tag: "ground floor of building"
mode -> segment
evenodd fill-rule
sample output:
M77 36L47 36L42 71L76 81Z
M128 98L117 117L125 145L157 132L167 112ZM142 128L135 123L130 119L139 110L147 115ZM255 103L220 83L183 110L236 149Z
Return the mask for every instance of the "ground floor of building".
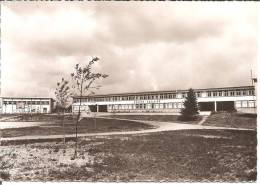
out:
M181 112L181 111L184 107L184 106L183 102L169 102L165 103L151 103L125 104L127 103L121 104L120 103L114 104L83 104L81 107L81 111L90 112L171 112L176 113ZM256 101L254 100L240 100L238 101L206 101L198 102L198 107L200 111L231 111L252 112L252 113L256 112ZM77 105L73 105L73 112L77 112L79 110L79 106Z

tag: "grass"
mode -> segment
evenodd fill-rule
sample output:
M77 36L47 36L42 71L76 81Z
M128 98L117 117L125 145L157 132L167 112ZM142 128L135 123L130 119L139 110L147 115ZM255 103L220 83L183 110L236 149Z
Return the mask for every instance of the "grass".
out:
M226 127L243 128L256 129L257 127L257 115L255 114L245 114L233 112L234 113L222 112L218 112L214 114L213 114L207 118L207 120L202 124L204 125L215 126Z
M101 132L124 131L128 131L137 130L150 129L155 127L146 124L133 121L123 120L114 120L110 119L96 118L96 123L94 118L83 118L78 125L78 133L96 133ZM14 128L6 129L2 130L2 137L6 138L7 137L29 136L36 135L62 135L63 133L63 128L60 120L56 120L48 123L33 127L18 128ZM65 121L65 134L75 134L75 122L74 122L69 119Z
M11 122L38 122L55 121L60 121L62 118L62 116L55 114L39 114L36 113L32 114L8 114L2 115L4 119L5 118L11 118L4 121ZM73 121L73 115L65 115L65 119L69 121Z
M154 121L167 122L184 123L195 124L202 119L201 118L200 116L198 119L199 120L186 122L179 120L180 116L178 115L110 115L106 117L117 118L124 119L139 120Z
M225 181L229 182L246 181L256 181L256 150L257 140L255 131L215 130L187 130L183 131L173 131L131 136L90 137L81 139L79 143L79 157L72 161L74 142L68 142L65 147L60 143L51 142L17 145L1 146L0 160L2 161L2 170L10 173L7 177L11 180L50 181L62 181L66 180L73 181L77 180L82 181L182 181Z

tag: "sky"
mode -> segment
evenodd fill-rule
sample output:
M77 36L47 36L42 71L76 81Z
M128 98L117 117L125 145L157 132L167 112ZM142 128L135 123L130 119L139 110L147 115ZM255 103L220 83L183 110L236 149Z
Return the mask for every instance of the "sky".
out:
M250 85L250 69L256 75L257 59L257 10L256 3L239 3L215 2L211 3L173 2L1 2L1 82L2 96L16 96L53 97L57 82L63 77L69 80L76 64L86 65L91 58L97 56L101 60L94 66L93 71L108 74L108 78L100 80L96 83L102 86L95 94L118 93L145 91L219 87Z

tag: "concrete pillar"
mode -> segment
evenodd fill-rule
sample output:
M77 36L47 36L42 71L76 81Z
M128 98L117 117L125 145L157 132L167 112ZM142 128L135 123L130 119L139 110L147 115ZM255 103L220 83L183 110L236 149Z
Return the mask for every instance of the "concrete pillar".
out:
M97 112L99 112L99 105L97 105Z
M217 109L217 104L215 100L214 105L214 110L216 113Z

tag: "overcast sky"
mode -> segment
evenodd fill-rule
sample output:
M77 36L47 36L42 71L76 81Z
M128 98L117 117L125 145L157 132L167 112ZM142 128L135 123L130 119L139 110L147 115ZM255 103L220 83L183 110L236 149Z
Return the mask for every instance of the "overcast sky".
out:
M82 3L70 2L63 3L57 2L46 3L36 2L4 2L1 7L1 34L2 46L1 50L2 86L2 96L53 96L57 81L64 77L68 79L76 63L86 64L91 56L97 56L101 59L94 69L98 72L107 73L109 77L99 82L102 86L97 94L162 90L217 87L231 86L250 85L250 68L256 74L257 46L257 14L256 3L205 3L155 2L86 2Z

